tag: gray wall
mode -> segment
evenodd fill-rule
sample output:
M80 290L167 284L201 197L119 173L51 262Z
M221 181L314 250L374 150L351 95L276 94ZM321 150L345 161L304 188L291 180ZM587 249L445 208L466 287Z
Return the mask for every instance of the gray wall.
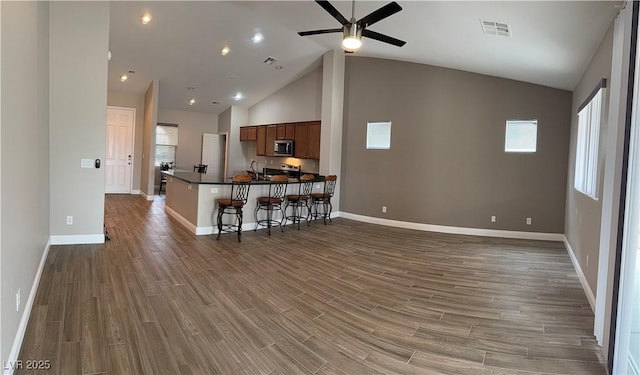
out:
M50 41L50 112L50 135L51 211L50 215L52 235L73 236L89 236L100 239L103 232L104 212L104 168L80 168L81 158L105 160L106 109L107 101L107 57L109 30L109 5L105 2L50 2ZM67 214L74 217L73 225L66 225Z
M574 186L575 168L575 156L578 120L577 116L578 108L586 99L602 78L609 80L611 71L613 40L613 25L608 31L592 59L580 82L574 91L571 112L571 129L566 201L565 235L583 271L591 289L595 294L597 285L602 203L601 199L595 200L575 190ZM604 176L603 168L606 157L607 127L605 120L601 125L600 142L598 196L602 198ZM605 104L603 108L604 118L608 112L608 101L605 97ZM589 263L587 268L587 255L589 259Z
M346 65L342 168L341 211L375 217L420 223L462 227L553 233L564 233L564 217L571 102L571 92L531 84L444 68L380 59L349 57ZM538 119L538 151L532 154L504 153L505 121L509 119ZM392 120L391 150L365 150L366 121ZM490 215L497 215L497 223L490 223ZM525 217L532 217L532 225L525 225ZM387 214L381 213L381 205L387 205Z
M142 145L144 122L144 96L142 95L126 92L120 92L109 90L107 98L107 104L111 106L135 108L136 112L134 136L133 165L133 173L132 190L140 190L140 186L142 165Z
M202 149L202 137L203 133L218 133L218 117L216 114L178 110L158 109L158 122L179 124L179 143L177 148L176 163L177 168L186 169L192 169L193 165L201 163Z
M0 147L0 168L2 177L0 187L0 302L0 360L7 361L42 255L47 245L50 233L49 222L49 128L48 43L49 23L48 16L49 2L0 2L1 67L0 80L1 84ZM20 311L16 311L15 296L18 289L22 290Z

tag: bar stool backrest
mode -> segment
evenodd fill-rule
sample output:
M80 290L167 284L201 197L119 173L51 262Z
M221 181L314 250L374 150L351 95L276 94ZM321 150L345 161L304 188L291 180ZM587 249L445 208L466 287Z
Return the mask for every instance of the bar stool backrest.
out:
M325 177L324 186L324 194L329 196L333 196L335 192L337 177L336 175L329 175Z
M231 191L231 201L242 201L244 205L247 203L251 179L250 175L235 175L233 179Z
M198 164L200 165L194 166L194 172L200 173L201 174L205 174L207 173L208 165L202 164Z
M313 187L313 181L315 180L315 176L312 174L305 174L300 177L299 191L298 195L303 196L308 196L311 194Z
M288 182L288 177L285 175L276 175L271 177L270 176L269 195L270 198L279 199L284 199Z

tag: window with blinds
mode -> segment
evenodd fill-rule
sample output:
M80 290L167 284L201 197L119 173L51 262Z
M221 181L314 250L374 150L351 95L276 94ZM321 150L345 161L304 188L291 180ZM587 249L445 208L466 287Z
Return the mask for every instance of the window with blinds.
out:
M158 123L156 127L156 136L155 159L155 165L159 167L161 163L172 163L175 167L175 160L178 143L178 125L174 124Z
M535 153L537 148L537 120L506 120L505 141L505 152L524 153Z
M575 189L596 200L598 199L597 189L598 181L598 164L599 142L600 128L602 113L603 92L604 88L600 87L590 99L580 109L578 115L578 132L577 136L574 185Z

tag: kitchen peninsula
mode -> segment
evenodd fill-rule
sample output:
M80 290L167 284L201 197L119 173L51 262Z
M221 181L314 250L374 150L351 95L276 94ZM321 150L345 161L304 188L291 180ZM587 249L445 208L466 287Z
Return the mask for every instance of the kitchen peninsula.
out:
M216 221L217 209L216 199L230 198L232 178L217 178L210 175L184 171L174 170L172 171L163 171L167 178L165 201L165 211L196 235L204 235L217 233ZM270 181L262 179L256 179L251 182L248 201L244 208L243 230L251 230L255 228L255 219L254 214L257 198L268 194ZM297 194L299 182L297 178L289 178L288 194ZM314 191L320 191L324 180L323 176L316 175Z

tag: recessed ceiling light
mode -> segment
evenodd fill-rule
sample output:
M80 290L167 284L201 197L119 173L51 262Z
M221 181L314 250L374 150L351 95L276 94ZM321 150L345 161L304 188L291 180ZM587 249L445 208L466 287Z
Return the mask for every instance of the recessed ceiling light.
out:
M142 16L141 21L143 25L146 25L150 23L152 19L152 16L148 13L147 13Z
M276 68L274 69L278 70L282 70L283 68L283 66L278 66L280 65L274 67Z
M256 32L251 39L253 42L257 44L263 41L264 40L264 36L262 33L258 32Z
M123 74L122 76L121 74L120 80L121 82L125 82L128 78L129 77L125 74Z
M190 106L195 104L196 101L193 97L189 102L189 104Z
M237 101L242 99L244 97L242 93L240 92L236 93L233 97L233 99Z
M226 46L223 49L222 47L221 54L222 56L226 56L230 51L230 48Z

